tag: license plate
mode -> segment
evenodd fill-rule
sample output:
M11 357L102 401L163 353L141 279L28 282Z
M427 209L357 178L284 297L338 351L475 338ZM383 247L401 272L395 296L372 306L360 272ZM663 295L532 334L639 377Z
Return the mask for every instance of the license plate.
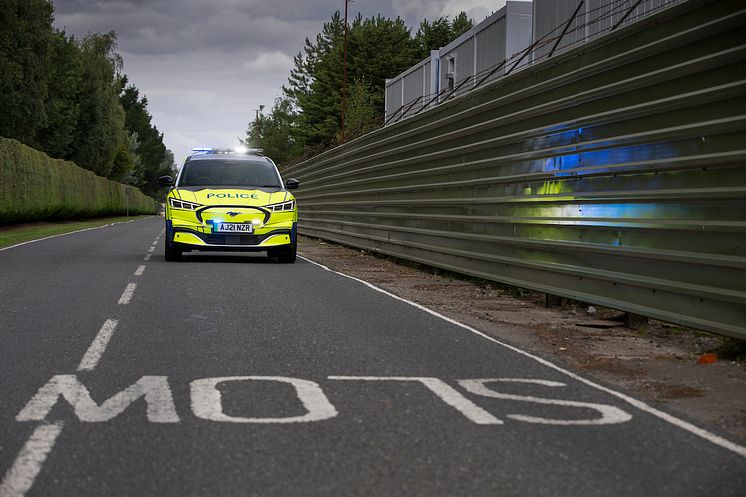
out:
M253 225L246 223L215 223L213 232L220 232L243 233L253 233Z

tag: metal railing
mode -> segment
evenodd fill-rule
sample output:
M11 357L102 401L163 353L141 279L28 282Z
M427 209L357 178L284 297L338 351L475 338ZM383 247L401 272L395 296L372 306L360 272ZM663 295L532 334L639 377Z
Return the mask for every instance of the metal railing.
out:
M421 114L376 131L283 171L299 179L300 232L306 234L499 282L593 303L726 335L746 338L746 66L746 9L737 1L690 0L655 14L646 21L624 25L606 35L563 52Z

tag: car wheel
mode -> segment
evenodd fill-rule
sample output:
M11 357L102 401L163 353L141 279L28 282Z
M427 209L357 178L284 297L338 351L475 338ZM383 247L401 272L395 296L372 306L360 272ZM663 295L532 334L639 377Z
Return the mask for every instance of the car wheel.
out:
M276 257L280 263L294 263L296 259L297 253L297 244L293 244L289 247L281 251L270 252L270 257Z
M171 242L166 241L164 245L165 249L164 253L166 261L177 261L181 260L182 251L174 247Z

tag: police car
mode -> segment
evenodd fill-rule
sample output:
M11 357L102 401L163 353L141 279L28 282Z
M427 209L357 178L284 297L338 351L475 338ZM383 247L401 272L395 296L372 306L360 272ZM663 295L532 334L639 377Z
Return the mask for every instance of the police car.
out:
M274 162L261 154L261 150L240 148L233 149L209 148L195 148L184 164L175 180L169 176L159 177L159 185L171 187L166 197L165 210L166 230L165 257L167 261L178 261L184 251L262 251L284 263L292 263L296 260L298 215L295 197L288 191L298 188L300 182L291 178L284 182Z

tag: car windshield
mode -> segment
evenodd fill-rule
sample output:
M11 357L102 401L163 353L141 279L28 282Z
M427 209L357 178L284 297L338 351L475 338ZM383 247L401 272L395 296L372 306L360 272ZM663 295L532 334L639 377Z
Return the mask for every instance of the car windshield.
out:
M185 164L178 186L228 186L251 187L265 187L282 188L281 182L273 165L264 161L252 160L211 159L207 160L191 160Z

